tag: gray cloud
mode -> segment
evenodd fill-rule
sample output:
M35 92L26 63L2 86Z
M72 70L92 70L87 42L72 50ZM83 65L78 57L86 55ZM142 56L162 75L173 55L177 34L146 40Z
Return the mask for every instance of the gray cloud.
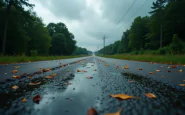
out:
M123 32L124 31L129 28L131 24L135 17L148 15L148 12L151 11L150 7L152 6L152 2L156 0L137 0L132 8L119 23L118 22L133 2L135 0L43 0L32 0L30 1L36 5L36 7L38 15L42 17L45 23L60 21L65 23L69 29L75 36L76 41L78 46L85 47L90 50L94 50L93 51L97 50L97 47L101 45L103 41L101 39L103 35L105 35L109 38L106 41L106 45L108 45L115 42L116 40L120 40ZM139 9L144 2L146 2L140 11ZM44 11L40 11L37 9L45 9ZM50 14L46 14L45 12L50 12Z

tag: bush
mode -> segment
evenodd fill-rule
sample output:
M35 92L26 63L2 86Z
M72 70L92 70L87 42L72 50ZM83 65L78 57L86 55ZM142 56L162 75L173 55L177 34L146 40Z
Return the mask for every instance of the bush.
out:
M139 53L140 54L144 54L144 49L142 47Z
M37 50L32 50L30 52L32 57L33 56L37 56L38 52L37 54Z
M166 47L162 47L164 48L161 48L158 50L160 55L161 53L163 55L167 53L166 49L167 51Z
M172 40L172 42L169 47L173 55L174 54L181 54L185 52L183 51L185 46L184 45L183 41L176 35L178 34L174 34Z

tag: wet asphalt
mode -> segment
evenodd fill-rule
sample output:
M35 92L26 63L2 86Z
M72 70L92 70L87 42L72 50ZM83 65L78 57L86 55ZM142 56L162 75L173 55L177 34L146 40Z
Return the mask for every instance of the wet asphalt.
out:
M0 87L0 114L5 115L86 115L88 109L92 107L96 109L99 115L101 115L118 111L122 106L123 108L121 115L185 115L185 88L178 85L179 83L183 84L185 79L185 75L184 71L178 72L179 69L185 70L184 66L177 66L177 68L170 68L171 72L168 72L169 68L166 67L169 65L157 64L152 64L141 62L137 62L97 57L87 57L82 59L77 59L74 61L69 61L70 64L65 63L65 67L62 68L60 62L53 61L54 65L49 67L45 64L44 68L54 68L53 70L46 72L31 74L33 78L28 79L26 75L22 78L1 82ZM111 94L117 94L120 93L140 97L139 99L118 100L109 96ZM153 99L147 98L144 94L149 92L155 94L157 98ZM41 97L41 100L36 103L32 100L38 93ZM31 82L41 82L41 84L33 86L28 85ZM55 78L47 79L46 76L56 74ZM19 88L14 91L11 87L16 84ZM124 69L122 68L126 63L129 67L129 69ZM156 69L160 69L162 72L155 72ZM26 98L27 102L20 101L24 98ZM88 76L94 77L91 79L87 79ZM35 68L38 69L39 61ZM21 64L19 69L19 70L23 69ZM6 71L11 71L15 68L12 68ZM149 74L149 72L153 72L156 74ZM104 66L106 62L109 66ZM27 67L32 68L31 67L28 63ZM142 68L144 70L138 70L138 68ZM77 72L77 70L81 70L81 72ZM120 66L117 69L116 66ZM165 66L162 69L161 66ZM5 67L0 67L4 69ZM129 82L131 80L134 82Z

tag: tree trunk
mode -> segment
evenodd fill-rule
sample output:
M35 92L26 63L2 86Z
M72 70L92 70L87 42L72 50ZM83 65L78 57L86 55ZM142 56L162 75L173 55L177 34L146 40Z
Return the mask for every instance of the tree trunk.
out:
M11 6L13 1L11 0L10 1L7 7L7 14L5 20L5 25L3 38L2 45L2 54L3 56L6 50L6 43L7 33L9 21L9 17Z
M162 23L160 26L160 48L162 48Z

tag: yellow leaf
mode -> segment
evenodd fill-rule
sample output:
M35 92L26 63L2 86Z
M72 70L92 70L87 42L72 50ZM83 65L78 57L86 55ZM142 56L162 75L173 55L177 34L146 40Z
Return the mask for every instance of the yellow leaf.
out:
M23 98L22 101L23 103L27 101L26 98Z
M166 68L170 69L172 67L169 66Z
M107 64L105 64L105 66L110 66Z
M128 65L126 63L126 66L124 66L124 69L129 69Z
M109 113L104 115L120 115L120 114L123 109L122 107L120 110L114 113Z
M15 85L11 87L13 88L12 89L16 90L16 89L20 88L19 87Z
M151 93L146 93L145 96L147 96L149 98L155 98L157 97L153 94Z
M13 70L12 73L13 74L18 72L18 70Z
M42 83L40 82L31 82L33 83L29 83L29 85L38 85Z
M142 70L142 68L139 68L139 70Z
M182 72L182 69L180 69L179 72Z
M185 84L179 84L179 86L181 86L185 87Z
M111 97L123 100L134 98L140 99L139 98L139 97L127 95L125 94L110 94Z
M81 72L82 71L78 69L77 72Z
M29 79L33 77L29 76L27 78Z
M20 68L20 66L14 66L14 68Z

